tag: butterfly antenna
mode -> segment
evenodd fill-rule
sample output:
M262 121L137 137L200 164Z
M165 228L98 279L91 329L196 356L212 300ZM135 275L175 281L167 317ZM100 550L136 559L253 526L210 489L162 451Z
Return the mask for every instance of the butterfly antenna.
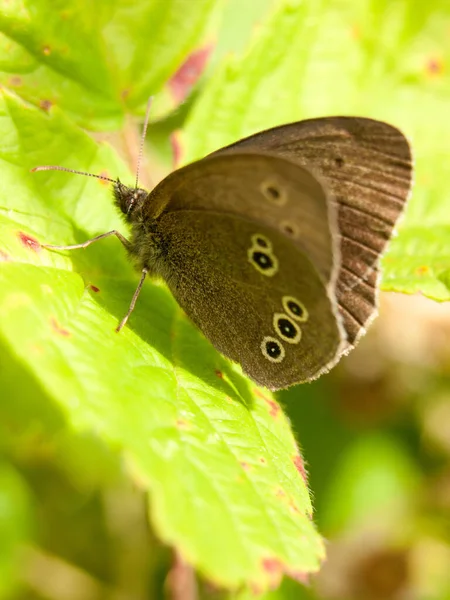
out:
M136 177L135 187L137 190L138 186L139 176L143 153L145 139L148 125L151 106L152 105L153 97L151 96L148 101L146 111L142 134L141 137L138 158L137 162Z
M112 179L105 176L76 170L60 166L52 165L44 165L42 166L38 166L31 169L31 172L46 171L54 170L63 171L75 174L92 177L113 183L116 183L116 181Z

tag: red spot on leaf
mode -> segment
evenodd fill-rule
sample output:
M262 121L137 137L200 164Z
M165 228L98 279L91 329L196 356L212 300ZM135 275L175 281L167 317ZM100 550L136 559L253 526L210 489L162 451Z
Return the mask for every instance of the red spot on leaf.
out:
M308 585L310 580L310 575L311 574L300 571L287 569L286 574L291 578L295 580L304 585Z
M24 246L29 249L33 250L35 252L39 252L41 248L40 244L39 244L38 240L31 236L22 232L18 232L17 236L18 234L19 239Z
M170 137L170 142L172 147L173 159L173 167L176 169L180 162L182 154L182 150L179 132L173 132Z
M223 374L221 370L217 369L215 370L215 374L218 378L223 379Z
M192 53L179 68L169 81L169 87L176 101L179 102L183 101L189 93L191 88L197 81L204 70L209 56L213 47L207 46Z
M50 100L46 99L42 99L39 103L40 108L46 112L48 112L52 106L53 104Z
M90 284L89 287L91 290L92 291L96 293L100 292L100 289L96 286L92 284Z
M255 395L256 395L261 398L266 402L269 407L269 413L273 418L277 417L280 410L280 408L278 404L271 398L262 393L258 388L255 388Z
M262 566L264 571L268 574L269 578L269 584L272 589L276 589L281 581L282 577L284 573L284 567L282 563L279 559L273 558L266 558L262 560Z
M277 573L283 570L282 564L280 560L275 558L265 558L262 562L263 569L267 572L272 573Z
M42 51L45 56L49 56L51 54L51 50L50 46L47 45L42 48Z
M278 405L274 400L270 399L266 399L266 401L270 408L270 410L269 414L274 418L276 418L278 415L280 409Z
M277 558L266 558L262 560L263 570L268 574L271 588L275 589L279 584L283 575L287 575L291 578L303 584L309 583L310 574L304 572L299 570L291 569L284 564Z
M444 69L444 65L443 61L439 58L434 57L429 59L426 64L426 70L429 75L434 76L440 75L443 73Z
M307 481L307 476L302 457L298 454L293 457L293 462L295 467L306 483Z
M63 337L70 337L71 335L70 331L62 327L58 322L55 317L51 317L50 322L50 324L52 328L55 332Z
M14 87L19 87L22 83L22 78L18 76L12 76L9 80L9 84Z

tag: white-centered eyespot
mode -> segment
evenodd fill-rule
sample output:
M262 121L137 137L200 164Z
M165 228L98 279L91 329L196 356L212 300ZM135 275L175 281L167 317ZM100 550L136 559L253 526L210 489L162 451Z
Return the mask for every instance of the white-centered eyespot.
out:
M263 337L261 344L261 349L263 356L271 362L276 363L281 363L285 356L285 350L283 346L280 341L275 338L270 336Z
M305 322L308 320L309 316L308 312L304 304L296 298L292 296L283 296L282 300L282 304L284 309L289 316L293 319L300 322Z
M301 338L301 330L295 321L286 314L282 313L275 313L273 319L273 323L274 329L276 333L280 338L288 343L292 344L296 344L300 342Z
M272 244L270 240L265 235L258 233L251 236L252 245L257 247L260 248L266 249L270 251L272 250Z
M261 273L266 276L270 277L276 274L278 270L278 260L274 254L269 250L265 250L256 246L251 246L248 251L248 259L251 264Z
M260 185L260 191L268 201L275 205L282 206L287 203L287 194L286 189L277 179L274 178L263 181Z

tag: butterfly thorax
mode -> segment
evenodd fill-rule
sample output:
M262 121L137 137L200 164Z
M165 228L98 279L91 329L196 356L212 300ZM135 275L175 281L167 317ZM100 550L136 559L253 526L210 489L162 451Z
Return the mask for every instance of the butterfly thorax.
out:
M130 255L138 270L147 269L148 273L162 275L161 266L165 253L165 240L158 226L158 219L155 214L156 207L159 203L153 192L149 192L141 188L131 188L123 184L118 180L114 185L113 191L115 203L124 216L125 220L131 227L131 234L130 245L128 249Z

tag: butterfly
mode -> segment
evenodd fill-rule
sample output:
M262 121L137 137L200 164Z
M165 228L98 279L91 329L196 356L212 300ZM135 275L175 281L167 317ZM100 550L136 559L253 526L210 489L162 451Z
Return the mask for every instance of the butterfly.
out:
M115 234L141 271L141 278L129 308L117 330L124 326L133 310L146 276L162 276L180 306L220 352L239 364L254 381L273 390L314 379L334 366L341 356L353 348L377 313L380 259L409 198L412 181L411 147L401 131L383 122L361 117L326 117L301 121L265 130L219 150L168 175L150 192L138 187L138 177L134 187L100 176L113 183L114 201L132 230L129 239L114 229L82 243L66 246L45 245L51 250L81 249L101 239ZM42 166L33 170L72 170L62 167Z

